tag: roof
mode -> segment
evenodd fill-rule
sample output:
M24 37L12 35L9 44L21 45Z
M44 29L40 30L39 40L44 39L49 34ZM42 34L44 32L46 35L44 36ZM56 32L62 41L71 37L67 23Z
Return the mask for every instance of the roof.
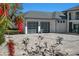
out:
M64 10L66 11L70 11L79 10L79 5L74 7L67 9L69 10Z
M61 19L60 15L61 16L65 15L60 12L49 12L37 11L30 11L25 13L25 18L46 18L44 19L48 18L47 19L57 18Z

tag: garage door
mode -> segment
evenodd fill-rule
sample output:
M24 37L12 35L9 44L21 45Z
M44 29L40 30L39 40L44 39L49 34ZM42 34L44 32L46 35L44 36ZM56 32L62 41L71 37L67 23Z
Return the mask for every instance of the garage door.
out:
M27 22L27 32L30 33L37 33L38 31L38 22Z
M49 33L50 31L50 22L40 22L41 27L41 31L44 33Z

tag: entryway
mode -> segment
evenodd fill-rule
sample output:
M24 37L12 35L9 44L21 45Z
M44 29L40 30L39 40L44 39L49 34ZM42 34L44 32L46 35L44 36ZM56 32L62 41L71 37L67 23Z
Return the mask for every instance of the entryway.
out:
M75 33L79 33L79 24L77 24L70 22L69 25L69 32L70 32L73 33L71 32Z

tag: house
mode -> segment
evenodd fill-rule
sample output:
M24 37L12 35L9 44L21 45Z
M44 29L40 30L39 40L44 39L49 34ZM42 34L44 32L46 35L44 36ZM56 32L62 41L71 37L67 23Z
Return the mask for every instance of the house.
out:
M79 6L75 7L74 7L64 11L60 12L49 12L35 11L30 11L25 13L25 20L26 18L25 25L25 31L26 35L28 33L40 33L40 32L44 33L48 33L59 32L57 33L61 32L65 32L63 33L68 32L78 32L79 24L79 16L78 18L79 14Z
M63 12L67 13L66 14L67 20L67 32L72 32L70 33L74 32L77 33L78 32L79 34L79 6L75 6L77 7L73 7Z

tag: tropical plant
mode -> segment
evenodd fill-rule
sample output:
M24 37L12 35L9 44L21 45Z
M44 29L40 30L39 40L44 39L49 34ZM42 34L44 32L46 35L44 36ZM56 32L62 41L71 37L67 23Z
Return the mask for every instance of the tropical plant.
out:
M24 15L21 13L16 17L15 21L17 21L15 23L18 29L18 32L23 32L23 25L24 17L23 19Z
M21 9L21 4L17 3L0 3L0 44L2 44L5 40L4 39L4 35L7 29L12 28L14 27L16 16L17 18L19 14ZM17 14L17 12L18 12L18 13Z

